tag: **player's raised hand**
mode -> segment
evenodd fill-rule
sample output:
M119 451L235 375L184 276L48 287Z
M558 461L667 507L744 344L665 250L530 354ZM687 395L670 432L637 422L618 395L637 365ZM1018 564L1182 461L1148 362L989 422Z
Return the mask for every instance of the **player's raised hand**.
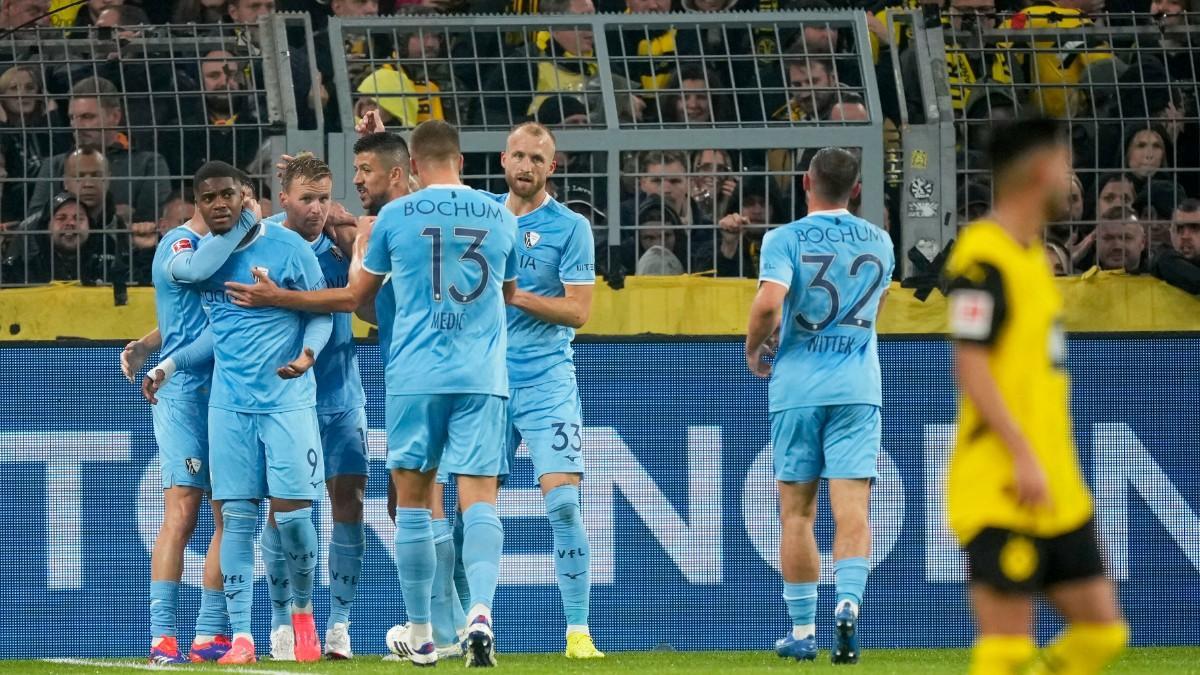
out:
M226 282L226 293L234 304L244 307L267 307L276 305L280 289L269 277L263 269L257 267L252 269L252 274L255 280L255 284L244 284L236 282Z
M156 393L164 383L166 377L164 372L160 369L152 369L143 379L142 386L142 392L147 401L153 405L157 403Z
M285 171L291 162L295 159L293 155L283 154L275 165L277 172L277 177L282 180Z
M314 365L315 361L315 354L311 348L305 347L299 357L277 370L279 377L283 379L294 379L300 377Z
M248 197L243 199L243 211L249 211L253 216L256 223L262 220L262 207L259 201L251 197Z
M1014 461L1014 478L1017 500L1021 505L1031 508L1043 508L1051 505L1048 482L1044 471L1035 458L1033 450L1026 440L1022 438L1018 447L1010 448Z
M769 378L772 370L772 365L765 360L768 353L765 345L760 345L757 349L746 349L746 359L749 370L755 375L764 379Z
M386 129L377 110L373 109L365 113L361 122L355 128L356 132L361 136L365 136L371 134L385 131Z
M152 351L138 339L127 344L122 352L120 359L121 372L130 383L134 383L136 374L142 367Z

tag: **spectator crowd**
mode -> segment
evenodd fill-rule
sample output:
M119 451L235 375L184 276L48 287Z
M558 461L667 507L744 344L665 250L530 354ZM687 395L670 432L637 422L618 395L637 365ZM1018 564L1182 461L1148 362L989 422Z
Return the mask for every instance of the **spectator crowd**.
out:
M1038 110L1069 121L1077 175L1064 195L1061 218L1046 231L1046 254L1058 274L1080 274L1092 269L1155 275L1191 293L1200 293L1200 89L1200 0L1065 0L907 0L870 5L824 0L88 0L5 0L0 5L0 286L49 282L148 284L150 259L161 234L192 217L188 178L204 160L222 159L261 179L258 193L269 206L270 140L284 126L340 132L374 109L390 128L401 130L428 119L444 119L464 128L497 131L531 119L556 129L605 128L614 112L619 129L689 130L689 151L667 148L620 155L619 212L610 212L607 152L558 152L551 194L592 220L597 232L598 270L608 276L689 274L755 278L761 239L768 228L805 215L802 176L815 148L738 149L720 142L722 128L852 127L883 120L885 157L897 158L903 124L927 122L912 20L937 29L944 42L946 89L955 120L958 214L960 225L986 211L991 196L987 168L980 159L992 121ZM587 15L597 13L678 13L680 27L619 22L597 36L589 23L529 22L455 29L424 21L359 22L331 32L329 18L454 14ZM269 112L261 18L284 11L309 13L311 37L289 22L287 57L294 94L281 111ZM787 25L701 22L702 14L729 10L828 9L859 9L869 30L870 53L863 54L848 22L809 20ZM471 152L466 174L479 188L505 190L497 156ZM900 244L902 183L893 165L884 189L888 208L882 223ZM617 93L615 112L598 94L606 68ZM610 247L609 217L620 223L620 240ZM936 248L899 252L936 260ZM604 40L609 61L599 62L597 40Z

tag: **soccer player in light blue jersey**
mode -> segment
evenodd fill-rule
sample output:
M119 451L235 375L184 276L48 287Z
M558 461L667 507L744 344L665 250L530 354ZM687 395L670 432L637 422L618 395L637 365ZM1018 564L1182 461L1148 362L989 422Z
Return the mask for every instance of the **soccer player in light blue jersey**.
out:
M194 531L203 497L210 492L207 412L212 367L203 367L180 375L151 397L154 432L159 451L161 478L164 495L164 517L152 551L150 594L151 638L150 662L158 666L188 662L179 650L176 635L176 619L184 553ZM234 230L210 240L212 248L196 259L198 244L210 231L199 217L166 233L157 247L151 267L159 329L127 345L122 355L122 369L131 380L149 354L160 349L168 356L199 337L208 324L198 294L183 281L205 265L204 258L209 258L209 270L232 250L258 218L251 209L245 209ZM222 528L219 508L213 508L214 531L205 560L201 603L189 657L192 662L216 661L228 651L227 617L221 579L219 554Z
M403 645L406 656L418 665L436 664L438 653L433 639L430 606L437 556L430 504L438 466L457 477L460 504L464 510L465 540L462 552L472 597L471 622L467 631L468 665L489 666L495 663L491 612L504 533L495 506L502 461L507 394L505 301L515 292L517 228L515 218L499 204L461 183L462 156L456 129L443 122L431 120L416 127L411 138L412 169L423 189L386 204L372 230L361 274L352 274L347 288L297 294L307 303L336 311L351 311L372 300L389 272L397 303L386 367L389 464L397 495L395 547L396 561L411 628ZM240 294L245 286L231 287Z
M518 219L519 286L508 309L509 436L507 449L510 467L522 438L528 447L545 501L553 536L556 572L566 618L566 657L571 658L603 658L591 639L588 624L590 588L590 547L581 514L579 488L584 470L581 409L571 347L574 331L589 318L595 277L593 236L589 222L548 195L544 186L555 168L556 141L550 131L538 123L518 125L509 136L501 160L510 192L497 197Z
M844 149L826 148L816 154L803 180L810 210L805 218L767 233L761 251L760 288L751 308L746 347L747 365L757 375L769 378L769 404L782 527L780 552L785 602L794 627L789 635L775 643L778 655L808 661L816 658L815 621L820 561L813 530L819 479L826 479L836 526L834 545L836 643L832 655L833 663L856 663L860 655L856 629L870 565L869 496L881 439L881 379L875 324L894 269L894 253L887 233L845 210L849 200L860 189L858 160ZM779 341L773 367L764 361L770 339L778 329Z
M210 321L209 346L201 346L205 336L182 351L179 358L188 361L206 349L216 357L209 406L213 498L221 502L225 528L221 549L221 563L226 599L234 636L231 649L219 662L227 665L256 662L251 626L254 570L254 549L259 501L268 497L286 557L292 592L292 624L295 636L295 656L298 661L318 661L321 652L313 618L311 598L318 543L310 502L321 497L324 477L314 375L309 372L332 332L332 317L277 309L245 309L233 303L224 290L226 281L252 281L252 269L275 280L283 287L310 290L324 287L323 273L310 245L300 235L276 224L257 223L215 273L196 284ZM242 200L237 171L220 163L208 163L196 175L197 208L215 234L229 228Z
M330 611L325 640L325 654L336 659L353 658L349 634L350 611L356 594L365 546L363 515L364 496L369 469L366 441L365 397L357 360L350 313L335 314L332 336L313 369L317 390L317 408L322 442L326 484L332 511L332 540L329 547ZM264 221L279 224L301 235L311 246L318 259L326 287L344 287L349 280L350 258L324 233L331 206L332 172L326 163L307 152L289 161L282 174L281 213ZM273 522L263 529L261 544L271 583L272 615L272 657L278 661L294 658L292 628L290 618L291 593L279 532Z

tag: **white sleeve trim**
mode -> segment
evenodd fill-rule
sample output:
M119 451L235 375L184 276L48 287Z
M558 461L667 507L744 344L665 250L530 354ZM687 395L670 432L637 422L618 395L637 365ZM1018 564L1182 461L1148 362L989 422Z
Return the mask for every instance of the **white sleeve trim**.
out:
M595 279L583 281L583 280L577 281L559 280L564 285L595 285Z
M373 275L382 277L390 275L390 272L382 272L369 268L365 263L361 265L361 269Z

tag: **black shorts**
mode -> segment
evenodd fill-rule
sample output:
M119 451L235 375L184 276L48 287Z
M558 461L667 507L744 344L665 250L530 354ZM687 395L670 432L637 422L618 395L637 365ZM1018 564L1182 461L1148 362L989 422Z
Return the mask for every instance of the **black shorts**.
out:
M1095 533L1094 521L1089 520L1083 527L1058 536L1046 538L1035 537L999 528L986 528L964 547L969 563L971 581L1008 593L1033 594L1062 583L1103 576L1104 567Z

